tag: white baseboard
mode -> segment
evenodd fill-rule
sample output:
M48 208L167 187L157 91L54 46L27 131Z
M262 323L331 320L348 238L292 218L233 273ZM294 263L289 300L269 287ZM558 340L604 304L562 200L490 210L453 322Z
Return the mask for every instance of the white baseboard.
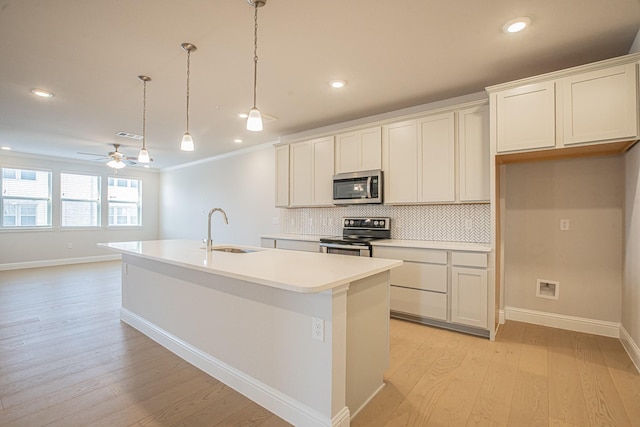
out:
M69 258L46 260L11 263L0 264L0 271L22 269L56 266L87 263L110 261L118 260L122 259L120 254L109 254L111 255L91 256L87 257Z
M512 320L569 330L616 338L620 338L620 323L611 322L598 320L537 311L512 307L505 307L505 319Z
M499 324L504 324L506 320L505 315L505 311L504 309L500 309L498 313L499 315Z
M626 330L622 324L620 327L620 339L626 351L630 357L639 373L640 371L640 347L634 341L630 335Z
M144 319L125 308L121 308L121 320L148 336L172 352L233 389L292 424L298 426L321 427L348 427L350 422L349 408L345 407L331 419L313 409L219 360L207 353L203 352Z

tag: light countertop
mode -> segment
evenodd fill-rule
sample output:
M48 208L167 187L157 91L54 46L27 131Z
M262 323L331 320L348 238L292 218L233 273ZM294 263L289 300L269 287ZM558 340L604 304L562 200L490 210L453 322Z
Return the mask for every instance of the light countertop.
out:
M374 246L402 247L409 248L432 249L461 251L480 252L491 252L491 248L490 244L486 243L451 242L449 241L432 241L410 240L388 239L373 241L370 243Z
M482 252L491 252L491 245L488 243L476 243L462 242L440 241L411 240L389 239L383 239L370 242L375 246L403 247L410 248L449 250L459 251ZM278 234L262 235L261 238L303 241L319 242L321 237L330 237L328 236L294 234Z
M255 250L254 252L240 254L215 251L207 253L202 247L202 242L187 240L156 240L125 242L103 243L97 244L107 249L156 261L273 287L301 293L314 293L326 291L363 278L400 266L403 261L374 258L292 251L232 245L217 245L213 247L223 247L232 246Z
M321 238L326 237L334 237L327 235L309 235L297 234L279 233L281 234L276 234L260 235L261 238L281 240L307 241L314 242L318 242L319 244Z

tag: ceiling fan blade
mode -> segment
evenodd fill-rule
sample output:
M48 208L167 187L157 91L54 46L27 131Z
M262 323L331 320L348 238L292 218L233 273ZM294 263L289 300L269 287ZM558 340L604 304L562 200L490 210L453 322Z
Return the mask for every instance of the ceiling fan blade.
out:
M123 160L133 161L131 162L137 163L137 157L125 156L124 155ZM150 158L150 162L154 161L153 160L153 158Z
M108 158L108 156L103 154L92 153L84 152L78 152L76 153L82 155L86 155L103 158Z

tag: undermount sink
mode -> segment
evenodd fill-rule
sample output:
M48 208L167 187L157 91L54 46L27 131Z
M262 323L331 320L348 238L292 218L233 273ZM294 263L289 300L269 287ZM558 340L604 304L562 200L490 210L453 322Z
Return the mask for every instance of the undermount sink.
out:
M256 250L246 249L234 247L215 247L211 250L216 251L218 251L230 253L239 253L237 254L243 253L247 253L256 252Z

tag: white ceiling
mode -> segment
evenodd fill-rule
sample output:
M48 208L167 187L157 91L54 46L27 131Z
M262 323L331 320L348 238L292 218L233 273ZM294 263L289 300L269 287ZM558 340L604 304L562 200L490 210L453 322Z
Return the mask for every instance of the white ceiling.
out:
M253 8L242 0L0 0L0 145L12 146L13 151L70 158L91 159L76 152L108 153L114 143L122 143L124 153L134 157L141 143L114 135L119 131L142 133L142 84L136 77L142 73L154 79L147 86L147 146L154 160L153 168L164 168L275 140L282 135L483 90L485 86L626 54L640 26L640 0L369 0L270 0L259 11L259 43L258 106L262 113L278 118L258 133L248 132L236 114L252 107L253 51ZM191 54L191 131L197 148L193 153L180 152L179 143L185 128L186 55L180 46L184 41L194 43L199 49ZM530 16L532 26L519 34L503 34L502 25L516 16ZM29 93L33 87L49 89L56 94L51 100L38 99ZM349 85L338 92L326 84L333 79L345 79ZM243 144L234 143L233 138L243 138Z

